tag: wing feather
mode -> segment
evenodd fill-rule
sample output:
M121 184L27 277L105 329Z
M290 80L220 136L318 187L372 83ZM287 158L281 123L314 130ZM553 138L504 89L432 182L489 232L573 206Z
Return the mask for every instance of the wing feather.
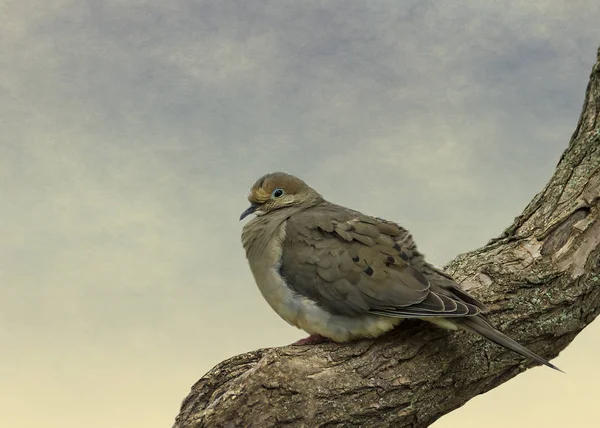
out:
M479 314L482 306L465 293L446 275L438 276L433 284L429 279L432 275L421 254L417 251L411 236L406 230L395 224L381 219L371 217L328 203L292 215L287 221L280 271L289 287L299 294L311 299L333 312L349 315L370 313L393 317L419 318L432 317L463 317ZM440 285L439 278L447 282L448 286Z

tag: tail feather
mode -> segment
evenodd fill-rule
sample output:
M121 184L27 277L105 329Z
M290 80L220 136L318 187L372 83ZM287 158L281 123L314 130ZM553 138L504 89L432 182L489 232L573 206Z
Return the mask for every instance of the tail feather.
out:
M519 354L560 372L564 373L563 371L548 361L509 337L501 332L490 324L483 318L479 316L473 317L466 317L459 320L453 320L458 326L466 330L479 335L503 347L513 351Z

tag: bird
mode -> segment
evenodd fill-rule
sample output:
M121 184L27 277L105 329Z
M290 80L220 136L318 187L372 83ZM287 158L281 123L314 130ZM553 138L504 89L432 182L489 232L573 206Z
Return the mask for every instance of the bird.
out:
M298 345L316 344L326 340L341 343L380 336L396 327L403 319L420 319L450 330L465 330L558 371L562 370L500 331L486 317L487 307L460 287L451 275L427 261L418 250L410 232L398 224L329 202L322 195L299 178L284 172L272 172L262 176L253 184L247 197L251 205L240 215L240 221L254 213L253 218L244 225L241 239L252 275L263 297L275 312L288 323L307 332L309 336L294 343Z

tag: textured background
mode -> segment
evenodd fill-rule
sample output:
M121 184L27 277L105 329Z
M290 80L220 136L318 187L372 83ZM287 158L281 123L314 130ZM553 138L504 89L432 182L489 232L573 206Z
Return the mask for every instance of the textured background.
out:
M250 276L239 240L238 216L247 204L245 196L251 183L265 172L281 169L301 176L332 201L396 221L410 229L431 261L442 266L456 254L475 248L502 231L549 178L576 125L599 38L600 3L594 0L480 2L384 1L282 1L36 0L0 0L0 329L0 426L159 428L170 426L190 386L219 360L254 348L286 344L304 335L279 319L262 299ZM555 362L570 374L565 376L537 367L436 422L435 427L482 427L527 426L589 426L596 418L600 324L594 323Z

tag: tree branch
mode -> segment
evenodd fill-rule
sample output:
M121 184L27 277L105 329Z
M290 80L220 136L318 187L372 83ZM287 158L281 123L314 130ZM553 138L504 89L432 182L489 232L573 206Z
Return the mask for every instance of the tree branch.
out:
M324 427L375 426L424 427L474 397L507 381L534 364L517 355L466 332L451 332L417 321L405 321L393 332L375 340L364 340L344 345L331 343L309 346L291 346L258 350L234 357L219 364L197 382L183 403L173 428L269 426L280 425ZM544 357L554 358L599 314L600 304L600 56L592 71L579 123L550 181L503 234L482 248L457 257L446 268L463 287L491 307L490 317L499 328Z

